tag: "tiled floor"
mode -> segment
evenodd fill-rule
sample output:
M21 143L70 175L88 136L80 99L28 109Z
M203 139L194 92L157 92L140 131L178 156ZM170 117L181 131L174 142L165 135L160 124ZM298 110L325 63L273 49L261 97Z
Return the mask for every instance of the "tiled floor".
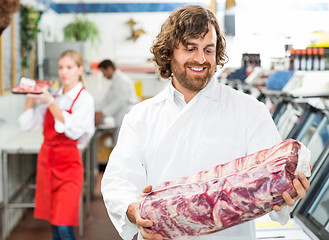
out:
M119 240L121 239L112 224L108 216L100 193L99 184L95 188L95 196L91 203L91 208L90 217L84 221L84 235L83 240ZM39 220L33 218L33 209L27 211L26 215L23 218L18 224L16 228L12 231L8 239L11 240L52 240L51 229L49 223L45 221ZM99 176L99 181L101 178L101 173ZM78 228L75 229L78 231Z

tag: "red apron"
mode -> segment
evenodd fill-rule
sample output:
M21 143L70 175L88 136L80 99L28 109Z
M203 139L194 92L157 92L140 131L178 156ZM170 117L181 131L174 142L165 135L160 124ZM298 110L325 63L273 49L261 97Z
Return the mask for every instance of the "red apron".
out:
M38 155L36 185L35 202L34 217L46 220L55 225L60 225L77 226L79 222L79 216L80 200L83 183L83 165L80 152L77 146L77 141L66 137L64 133L57 133L54 128L55 123L54 118L48 108L45 115L43 130L44 141ZM71 108L66 112L72 113L72 108L76 100L79 96L82 90L82 88L72 103Z

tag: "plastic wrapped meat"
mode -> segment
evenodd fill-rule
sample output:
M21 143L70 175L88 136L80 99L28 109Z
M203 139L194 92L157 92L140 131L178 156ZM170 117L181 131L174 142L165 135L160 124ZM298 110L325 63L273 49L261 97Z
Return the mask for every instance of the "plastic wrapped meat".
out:
M209 170L200 172L194 175L163 183L153 187L152 192L142 197L140 204L140 213L143 218L152 220L154 225L145 231L162 234L165 239L184 239L189 237L207 234L225 229L259 217L271 211L273 206L283 204L282 192L287 191L293 196L297 196L292 182L298 172L303 172L306 176L310 176L310 170L309 166L310 152L303 144L290 138L269 149L263 150L255 153L215 167Z
M16 87L12 89L12 93L19 94L29 94L27 93L35 94L39 94L41 93L43 88L48 88L52 85L52 81L48 80L37 80L25 78L23 77L20 82L19 86Z

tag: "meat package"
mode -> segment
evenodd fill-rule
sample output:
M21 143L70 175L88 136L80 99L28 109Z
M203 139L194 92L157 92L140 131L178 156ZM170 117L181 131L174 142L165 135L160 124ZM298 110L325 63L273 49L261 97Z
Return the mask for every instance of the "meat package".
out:
M152 192L143 196L140 201L140 213L142 218L152 220L154 224L151 228L146 228L146 231L163 235L165 239L182 239L216 232L262 216L271 211L274 205L283 205L282 192L287 191L293 196L297 195L292 183L298 172L303 172L308 178L311 174L309 164L310 152L302 143L292 139L288 139L272 147L241 158L236 159L225 164L215 166L211 169L186 177L154 186Z
M40 94L43 88L48 88L52 85L52 81L48 80L36 80L23 77L22 77L20 81L20 85L12 89L12 93L19 94L25 94L29 93L36 94Z

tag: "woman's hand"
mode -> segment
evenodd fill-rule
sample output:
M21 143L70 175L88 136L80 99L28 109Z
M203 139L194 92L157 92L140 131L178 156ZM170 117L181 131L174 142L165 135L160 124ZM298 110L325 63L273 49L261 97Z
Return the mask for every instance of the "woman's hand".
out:
M144 228L151 227L153 224L154 223L150 220L145 219L141 218L139 208L139 203L137 202L133 202L135 203L130 204L126 213L128 218L131 222L136 224L139 229L141 234L144 239L155 240L162 240L163 238L163 236L159 234L154 234L146 232ZM152 185L149 185L143 189L143 193L148 193L152 191Z
M51 95L47 89L48 88L44 88L42 89L40 94L27 94L27 98L34 99L40 104L47 104L48 107L54 100L54 99Z
M281 211L284 205L294 206L296 201L305 197L306 195L306 191L309 189L310 185L310 184L306 177L303 173L298 173L298 178L294 179L293 182L294 187L297 193L297 196L293 198L292 198L288 192L283 192L282 196L285 201L285 203L281 206L275 205L273 208L273 210L277 211Z

